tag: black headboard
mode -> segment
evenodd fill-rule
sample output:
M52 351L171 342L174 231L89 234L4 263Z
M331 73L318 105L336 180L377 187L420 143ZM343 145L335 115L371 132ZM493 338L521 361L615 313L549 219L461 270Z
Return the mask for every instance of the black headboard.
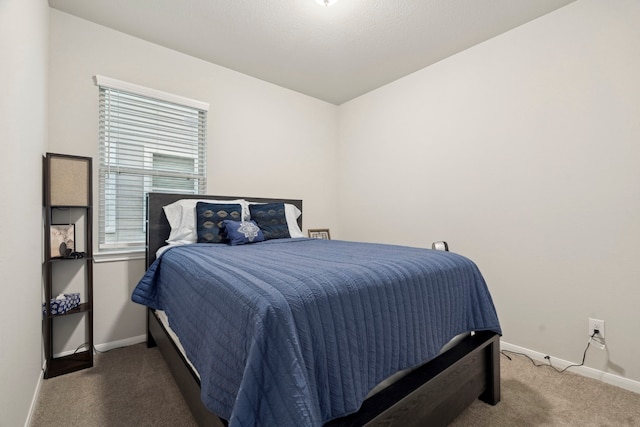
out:
M302 212L302 200L261 198L240 196L198 195L193 195L170 193L152 193L147 193L147 212L146 219L147 223L146 242L146 269L152 264L156 257L156 253L159 248L166 245L166 241L170 233L170 227L162 207L181 199L205 199L226 200L243 199L263 203L283 202L293 204ZM302 230L302 214L298 219L298 224Z

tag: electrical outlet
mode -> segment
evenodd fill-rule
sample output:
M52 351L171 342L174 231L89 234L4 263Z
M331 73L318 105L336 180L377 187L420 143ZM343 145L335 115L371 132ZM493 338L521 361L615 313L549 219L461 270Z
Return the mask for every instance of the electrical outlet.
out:
M604 320L590 318L588 319L589 323L589 331L588 329L589 337L593 335L595 330L599 330L599 335L601 338L605 338L605 324Z

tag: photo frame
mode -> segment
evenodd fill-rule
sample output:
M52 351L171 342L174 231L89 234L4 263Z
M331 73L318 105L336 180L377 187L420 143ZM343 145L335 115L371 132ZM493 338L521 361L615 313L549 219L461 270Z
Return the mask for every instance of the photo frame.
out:
M75 224L58 224L50 226L50 258L63 258L68 257L71 253L75 251Z
M330 233L329 229L308 229L308 236L311 238L330 240Z

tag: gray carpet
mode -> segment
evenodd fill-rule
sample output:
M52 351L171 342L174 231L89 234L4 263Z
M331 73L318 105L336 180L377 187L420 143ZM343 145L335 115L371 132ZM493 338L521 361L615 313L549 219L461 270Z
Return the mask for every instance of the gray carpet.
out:
M521 426L640 426L640 395L608 384L571 373L571 369L563 373L559 373L548 367L534 367L530 360L523 356L508 354L512 360L501 356L501 402L495 406L487 405L479 401L475 402L450 425L455 427L478 426L494 427Z
M49 379L43 380L37 405L32 418L32 426L81 426L85 427L128 426L197 426L162 357L157 348L147 349L144 343L96 355L93 368Z
M55 425L78 426L196 426L194 421L165 364L157 349L148 349L141 344L96 355L94 368L50 379L44 380L32 422L33 427ZM535 368L526 357L511 355L513 361L501 356L502 400L496 407L476 401L450 425L457 427L474 426L640 426L640 395L568 372L560 374L547 367Z

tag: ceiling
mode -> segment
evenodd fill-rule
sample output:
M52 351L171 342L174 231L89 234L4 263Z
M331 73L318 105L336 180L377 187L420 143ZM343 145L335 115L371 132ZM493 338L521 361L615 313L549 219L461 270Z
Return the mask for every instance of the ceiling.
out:
M51 7L128 34L328 102L338 105L564 6L576 0L341 0L331 7L320 6L312 0L48 0Z

